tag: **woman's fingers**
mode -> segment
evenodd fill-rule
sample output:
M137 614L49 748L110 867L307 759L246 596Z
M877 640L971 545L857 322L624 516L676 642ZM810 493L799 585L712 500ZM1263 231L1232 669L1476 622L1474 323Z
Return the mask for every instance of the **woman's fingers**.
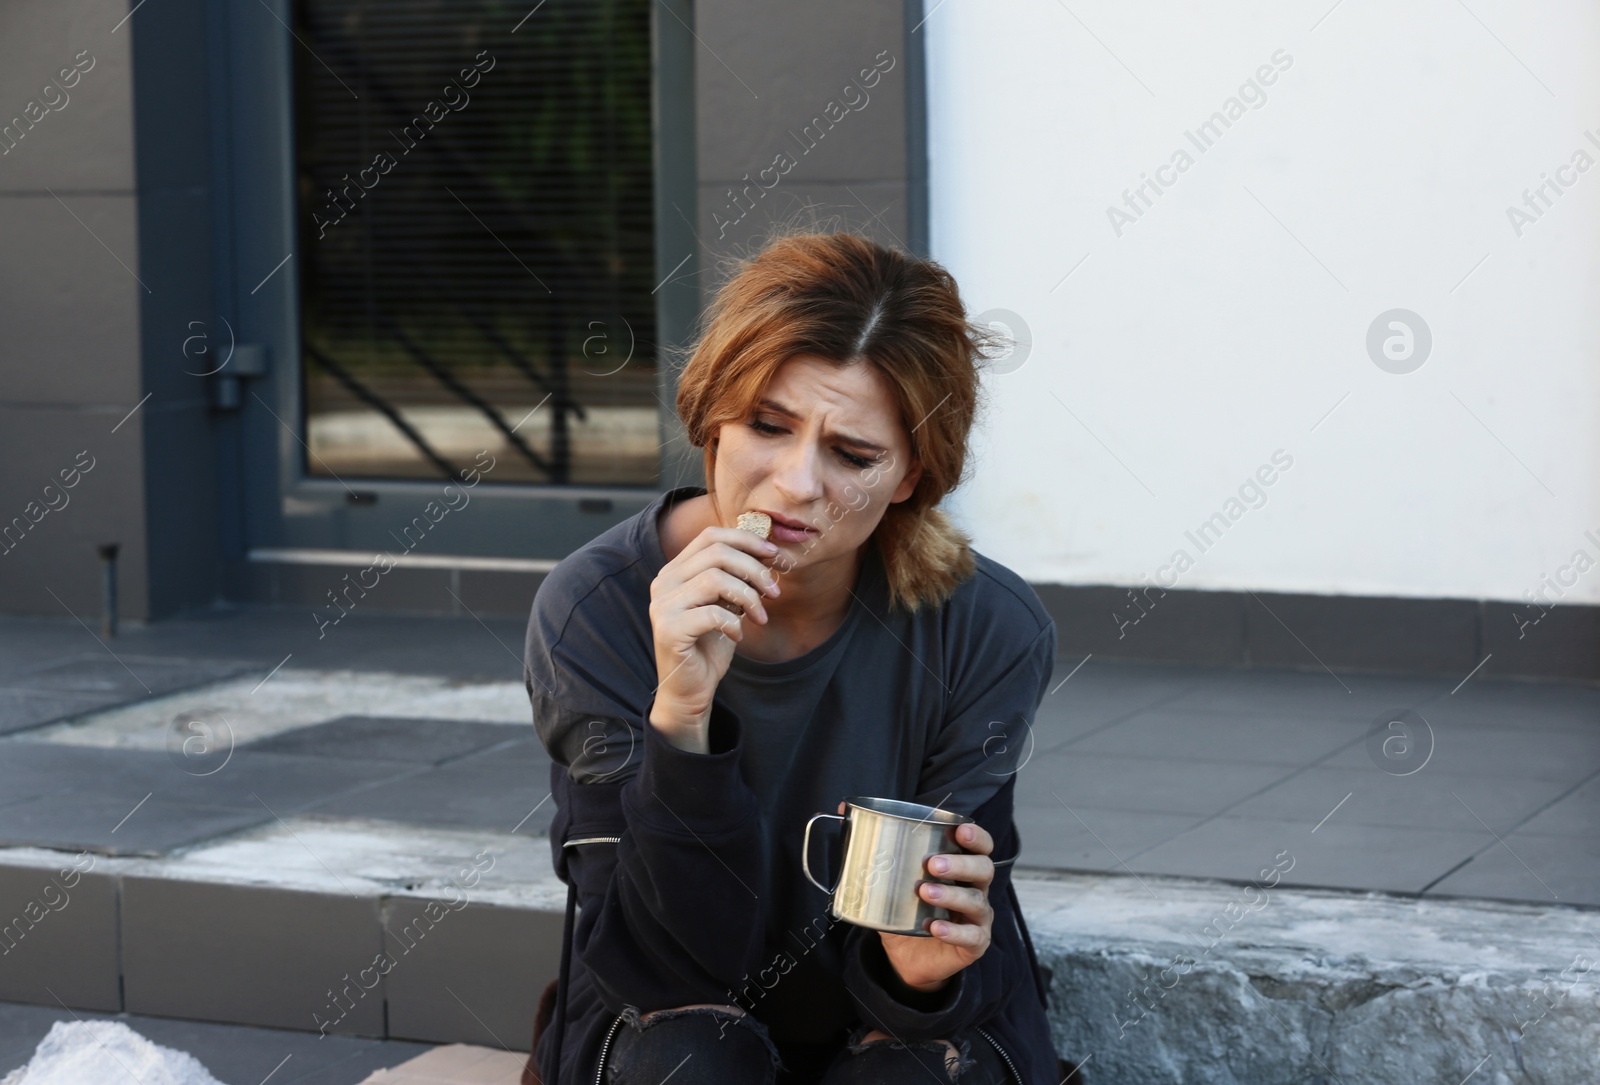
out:
M767 616L760 592L745 581L721 568L712 568L701 572L687 587L692 587L693 593L691 599L695 602L709 602L721 599L738 605L747 612L753 612L761 622L765 622Z
M987 888L993 879L995 868L993 862L987 855L967 854L943 854L930 857L927 861L927 869L930 874L941 879L974 884Z
M992 852L994 844L991 834L975 821L958 826L955 836L957 843L969 852L987 855Z
M964 852L933 855L926 862L928 873L934 877L961 884L922 883L919 892L924 899L950 911L952 920L930 922L929 931L946 943L971 949L980 954L987 949L994 912L988 900L988 890L994 879L995 867L990 856L994 842L992 836L979 824L974 822L959 825L953 837Z
M653 600L651 606L652 623L657 630L673 630L692 639L706 631L700 628L692 632L678 624L674 615L688 614L703 606L725 602L734 604L764 623L768 618L760 594L747 583L720 568L708 568L693 578Z
M712 568L704 571L681 587L663 602L667 609L685 612L706 605L733 604L748 614L753 614L758 621L766 622L767 614L759 593L748 584L722 569Z
M975 923L965 923L942 920L933 920L928 927L929 931L942 942L971 949L976 957L986 951L989 938L983 927Z
M658 681L652 719L658 709L663 720L681 718L702 720L731 659L734 645L742 641L748 631L744 619L764 624L768 619L762 597L764 589L775 596L776 577L760 559L776 556L776 548L753 533L730 528L707 527L657 573L650 585L649 615L653 633Z
M927 882L920 886L923 899L954 912L967 916L974 923L983 923L991 910L985 893L981 889Z
M710 527L702 531L663 571L673 570L673 575L685 582L707 568L720 567L750 583L759 585L771 595L768 584L775 584L775 575L766 563L779 553L771 544L750 532L737 529Z
M710 604L683 611L682 630L692 640L697 640L702 636L715 630L721 632L736 642L743 641L745 633L740 618L717 604Z
M670 570L664 567L662 574L669 584L690 583L710 570L724 570L737 579L770 596L776 580L775 573L753 556L731 547L719 545L704 549L687 558L680 557L683 563Z
M660 689L673 693L688 693L686 682L692 685L703 677L697 673L697 667L684 670L685 664L704 655L704 647L700 642L707 634L719 632L735 643L741 642L746 634L740 617L714 603L677 612L671 620L672 640L676 642L669 648L657 649L658 669L661 675Z

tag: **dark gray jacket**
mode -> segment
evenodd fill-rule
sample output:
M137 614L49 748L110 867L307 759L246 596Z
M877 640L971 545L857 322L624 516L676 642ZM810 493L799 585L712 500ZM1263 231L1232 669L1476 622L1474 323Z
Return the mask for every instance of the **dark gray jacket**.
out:
M705 492L689 486L671 491L564 559L538 589L525 643L525 677L537 729L552 758L552 861L581 908L570 928L564 1008L533 1054L546 1085L593 1082L600 1056L629 1004L643 1011L691 1003L733 1003L753 1014L779 1045L837 1045L858 1021L910 1042L981 1025L1029 1084L1059 1079L1044 1008L1048 974L1037 965L1005 863L999 866L989 896L996 913L989 950L933 997L909 992L895 978L877 932L834 920L826 896L800 875L800 839L807 818L855 795L900 798L970 814L994 836L996 860L1015 858L1021 845L1011 817L1015 772L1030 746L1028 730L1049 681L1056 648L1055 627L1028 584L1004 567L978 554L978 569L941 607L890 612L880 556L869 541L850 616L832 638L795 660L767 665L736 654L713 702L709 754L678 750L647 722L657 680L648 610L650 582L665 562L656 526L663 504ZM814 843L813 870L831 859Z

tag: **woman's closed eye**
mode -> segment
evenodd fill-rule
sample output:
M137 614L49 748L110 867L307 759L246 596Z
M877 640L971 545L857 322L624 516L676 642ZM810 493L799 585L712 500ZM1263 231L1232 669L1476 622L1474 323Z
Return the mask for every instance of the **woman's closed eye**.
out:
M850 466L860 469L867 469L879 461L858 456L841 449L836 449L841 458ZM785 433L789 431L759 419L753 419L748 424L752 430L767 435Z

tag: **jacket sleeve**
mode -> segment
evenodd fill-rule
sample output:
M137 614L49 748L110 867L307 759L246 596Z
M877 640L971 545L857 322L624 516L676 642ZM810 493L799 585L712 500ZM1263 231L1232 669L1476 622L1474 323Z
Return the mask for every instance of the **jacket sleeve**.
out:
M994 838L993 860L1014 860L1020 854L1020 837L1014 824L1013 803L1016 775L1032 752L1031 724L1048 686L1057 644L1054 626L1049 623L1009 663L972 676L976 692L957 691L952 716L947 720L926 760L915 801L969 814ZM928 995L904 986L892 967L878 931L853 927L846 944L845 983L864 1022L905 1042L943 1037L996 1016L1017 987L1033 985L1034 979L1009 889L1014 862L998 863L987 896L994 913L990 946L983 956L953 976L943 989Z
M758 964L764 942L766 853L756 798L741 774L742 721L717 698L713 701L707 754L674 747L649 720L656 677L643 601L628 594L598 560L559 565L536 594L524 648L524 680L538 734L551 758L550 789L556 808L549 835L555 872L575 889L580 910L573 928L572 957L586 969L601 1000L614 1013L631 1004L644 1012L693 1002L732 1002L729 994Z
M727 1003L745 975L759 967L764 935L765 902L758 895L765 882L766 855L755 798L740 773L741 723L736 715L714 700L710 726L710 753L702 754L675 748L648 720L648 708L640 721L638 769L624 778L577 784L566 766L552 760L551 785L558 807L550 833L557 874L577 888L580 911L574 929L573 954L587 969L605 1005L614 1013L631 1004L643 1011L698 1002Z

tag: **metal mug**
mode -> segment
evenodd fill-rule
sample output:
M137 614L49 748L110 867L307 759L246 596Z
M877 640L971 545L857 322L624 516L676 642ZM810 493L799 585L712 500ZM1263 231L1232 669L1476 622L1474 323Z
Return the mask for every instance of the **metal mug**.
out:
M935 854L964 853L954 835L959 826L973 821L972 817L916 803L883 798L855 797L846 800L848 816L818 813L807 821L802 844L802 867L808 881L831 897L830 908L833 917L864 927L901 935L933 937L925 927L931 919L949 919L949 911L922 899L917 888L923 883L956 884L930 875L924 865ZM816 822L825 818L843 822L844 854L839 880L831 889L817 880L809 866L811 830Z

